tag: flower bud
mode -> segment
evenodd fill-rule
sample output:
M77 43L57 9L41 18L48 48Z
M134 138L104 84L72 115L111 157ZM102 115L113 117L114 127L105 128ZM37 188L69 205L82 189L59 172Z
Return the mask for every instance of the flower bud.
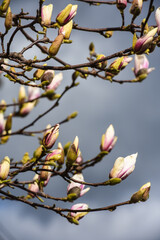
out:
M42 24L49 25L51 24L51 19L53 8L53 4L48 4L50 5L44 5L41 10L41 16Z
M3 112L7 111L6 110L6 101L2 99L0 103L0 113Z
M35 193L39 192L39 186L37 182L39 178L39 176L40 175L36 174L33 179L34 181L34 183L29 184L28 187L29 190ZM30 192L27 193L32 197L36 196Z
M43 156L44 152L44 148L43 145L41 145L34 151L33 156L34 158L38 159Z
M75 162L78 164L79 164L83 163L83 159L80 149L78 149L78 154L77 158Z
M54 90L55 91L58 87L63 79L63 74L61 73L57 74L56 74L49 85L46 86L46 89L49 90Z
M25 152L21 161L23 165L29 162L30 160L29 153L27 152Z
M110 64L109 69L114 75L116 75L122 70L132 61L132 57L124 56L126 57L121 57L116 59L113 63Z
M135 53L140 54L145 52L150 46L153 40L154 36L156 33L158 28L156 28L158 27L154 28L151 30L145 35L138 39L134 45L133 44L133 48L135 52Z
M20 109L19 113L21 117L22 116L23 117L27 115L31 112L35 105L35 102L30 102L28 103L24 103Z
M12 114L11 112L7 118L5 125L5 131L8 132L11 130L12 126Z
M113 34L113 31L106 31L105 34L106 39L107 38L111 38Z
M23 85L21 85L19 90L18 101L19 103L23 103L27 98L25 88Z
M120 11L124 10L127 6L127 0L117 0L116 3L117 7Z
M12 14L11 9L9 6L6 14L5 23L6 32L7 31L12 27Z
M71 212L67 215L71 217L72 217L76 220L77 220L76 224L79 224L78 220L79 220L85 216L85 215L89 213L87 212ZM84 203L78 203L80 204L76 204L71 207L71 210L86 210L90 207L86 204ZM72 223L72 220L71 221Z
M5 124L4 115L1 111L0 113L0 136L2 134L4 129L5 129Z
M130 200L130 203L136 203L140 201L144 202L145 201L149 198L149 193L151 185L151 183L149 182L145 184L139 189L139 191L133 194Z
M28 100L33 100L39 97L40 97L40 89L38 87L34 87L30 86L28 88ZM31 84L36 85L34 83Z
M107 60L97 63L97 65L99 68L103 68L104 69L107 65ZM98 54L96 60L99 60L105 58L105 55L101 54Z
M10 2L10 0L3 0L3 1L0 7L0 12L4 12L2 13L6 12L9 6Z
M56 124L55 127L53 127L45 131L43 138L43 141L42 142L44 147L48 149L52 148L52 147L56 141L59 135L59 124Z
M111 171L110 170L109 178L121 178L121 180L123 180L129 176L133 171L135 168L136 159L138 154L138 153L134 154L133 154L126 157L125 158L121 157L117 158Z
M155 19L157 24L158 30L157 31L159 35L160 33L160 7L158 7L155 13Z
M51 167L47 165L43 165L42 169L43 169L40 173L39 177L40 181L45 181L49 178L47 177L51 175L51 172L49 171L42 171L45 170L51 170Z
M64 38L64 35L63 34L59 34L52 43L49 49L49 55L51 56L55 56L58 52Z
M141 13L143 2L143 0L133 0L132 5L130 9L130 13L136 17L137 16Z
M46 85L50 84L51 83L53 79L55 74L54 71L55 70L49 70L45 71L45 72L41 78L41 82L46 82L47 84Z
M58 24L62 26L66 24L71 20L72 20L75 15L76 15L77 11L78 5L76 5L68 4L65 9L62 10L57 16L56 20L58 23Z
M149 68L149 62L147 58L144 54L140 55L136 55L135 53L135 60L134 73L137 79L141 79L142 80L147 77L147 76L150 72L154 70L154 68Z
M85 185L77 182L71 181L72 182L68 185L67 190L67 199L71 201L72 201L82 196L91 189L89 188L84 189L85 187ZM84 182L84 178L82 174L80 173L73 175L72 179L75 180L79 181Z
M60 163L58 164L63 164L64 162L64 157L62 149L53 149L51 153L47 154L46 159L45 157L46 162L50 163L51 161L51 163L56 161Z
M112 123L107 129L105 134L102 135L101 143L100 147L101 151L107 151L107 152L111 151L115 144L117 140L117 136L116 138L115 133Z
M66 24L64 26L60 27L59 32L59 34L63 34L64 35L64 39L69 39L70 37L73 26L73 20L70 21Z
M78 154L79 140L77 136L76 136L74 140L73 145L72 143L68 150L67 155L67 163L66 161L67 166L70 166L76 161Z
M9 173L10 167L10 160L8 156L5 156L5 157L2 161L0 165L0 179L3 180L7 179Z

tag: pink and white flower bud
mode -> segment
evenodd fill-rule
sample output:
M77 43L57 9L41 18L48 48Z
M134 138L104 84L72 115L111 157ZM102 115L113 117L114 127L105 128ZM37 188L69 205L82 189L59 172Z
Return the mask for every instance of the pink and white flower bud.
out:
M75 162L78 164L79 164L83 163L83 159L80 149L78 149L78 154L77 158Z
M50 5L45 5L42 7L41 14L42 24L49 25L51 24L51 19L53 8L53 4L48 4Z
M127 0L118 0L116 1L117 7L119 10L124 10L127 6Z
M49 85L45 88L48 90L54 90L55 91L61 83L61 82L63 79L63 74L61 73L57 74L56 74Z
M50 172L52 171L44 171L42 170L39 176L39 179L40 181L44 181L43 185L44 187L47 186L48 183L50 179L52 173ZM47 165L44 165L42 168L42 169L51 170L51 167Z
M0 165L0 179L3 180L7 179L9 173L10 167L10 160L8 156L6 156L2 161Z
M52 147L56 141L59 135L59 124L56 124L54 128L53 126L52 128L45 131L42 142L44 147L48 149L52 148Z
M149 68L149 62L147 58L144 54L140 55L136 55L135 53L135 60L134 73L136 77L138 77L143 74L146 74L146 76L152 71L156 68Z
M149 197L149 195L151 184L150 182L149 182L145 184L138 190L140 191L138 191L132 195L131 200L130 198L130 203L136 203L140 201L144 202L145 200L146 202Z
M66 24L71 20L72 20L75 15L76 15L77 11L78 5L76 5L68 4L65 9L62 10L57 16L56 20L59 24L60 25L62 26Z
M118 58L114 60L114 62L110 64L109 68L113 74L117 75L120 71L124 69L132 60L134 58L127 56L121 56L123 57L118 57Z
M67 162L66 162L68 166L72 165L76 160L78 155L79 141L78 136L76 136L73 143L69 148L67 152Z
M157 31L159 35L160 31L160 7L158 7L155 13L155 19L157 24L158 30Z
M58 35L59 34L63 34L64 35L64 39L69 39L70 37L73 26L73 20L70 21L66 24L64 26L60 27Z
M2 134L5 127L5 124L4 115L1 111L0 114L0 136Z
M107 152L111 151L115 144L117 140L117 136L116 138L115 133L112 123L107 129L105 134L102 135L101 143L100 147L101 151L109 151Z
M117 158L111 171L110 170L109 178L121 178L119 179L123 180L129 176L133 171L135 168L136 159L138 154L138 153L134 154L133 154L126 157L125 158L121 157Z
M84 203L78 203L80 204L76 204L71 207L71 210L86 210L90 207L86 204ZM88 212L70 212L70 214L69 215L74 218L74 219L79 220L85 216Z
M39 192L39 186L36 180L40 179L39 178L39 176L40 175L36 174L33 179L34 181L35 179L35 182L28 185L28 189L33 192L35 193ZM33 196L35 195L30 192L28 192L29 195L33 197L35 197Z
M157 29L157 27L153 29L148 32L148 33L137 40L135 45L134 47L134 51L138 54L144 53L150 46L152 43L154 36L157 32L158 27Z
M34 107L35 106L35 102L31 102L27 103L24 103L20 109L19 114L20 112L20 116L24 116L23 117L30 113Z
M49 85L51 83L53 79L55 74L54 71L55 70L46 70L44 74L43 74L41 78L41 82L49 81L48 82Z
M68 185L67 190L67 195L74 194L74 200L77 199L77 198L82 196L90 190L90 188L83 189L85 188L85 185L74 181L70 181L72 182ZM73 175L72 180L76 180L82 182L84 182L84 178L82 174L80 173Z
M28 100L33 100L39 97L40 95L40 89L38 87L34 87L30 86L28 88ZM33 85L36 83L32 83Z

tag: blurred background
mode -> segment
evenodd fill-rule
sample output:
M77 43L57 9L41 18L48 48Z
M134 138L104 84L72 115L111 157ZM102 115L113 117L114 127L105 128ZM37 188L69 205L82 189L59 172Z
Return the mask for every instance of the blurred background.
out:
M75 201L75 203L83 202L88 204L92 208L105 206L127 200L144 184L150 181L151 185L150 197L147 202L118 208L113 212L93 212L84 217L79 226L71 224L57 215L53 212L40 209L36 210L17 202L0 200L0 210L1 214L0 227L0 239L26 240L31 239L38 240L45 239L49 240L54 239L75 239L79 240L83 238L118 240L138 239L143 240L160 240L160 234L159 222L160 218L160 193L159 186L160 178L159 174L160 168L159 150L160 122L160 92L159 65L160 61L159 48L156 48L154 52L148 56L150 67L156 68L142 83L123 84L113 83L89 76L87 80L79 78L80 85L67 93L60 102L60 106L36 123L37 124L28 130L37 130L44 129L48 123L52 125L63 120L66 116L74 111L79 111L77 118L61 126L59 140L63 145L68 141L74 141L75 135L79 137L81 150L84 160L90 159L98 154L102 135L110 124L113 124L118 141L110 154L103 159L97 166L84 171L85 182L100 182L106 179L117 157L123 157L138 152L136 167L133 173L118 186L93 188L83 197ZM95 45L96 53L107 55L131 47L132 41L132 34L126 33L114 32L112 38L106 39L99 34L73 30L71 36L72 44L62 46L57 56L70 63L76 64L86 62L89 55L88 46L92 41ZM79 2L64 0L46 0L45 5L54 4L52 19L54 21L58 13L69 3L78 4L78 11L74 20L79 26L88 27L112 27L121 26L121 15L115 6L106 5L94 6ZM21 160L24 152L29 152L31 156L33 152L39 145L38 139L19 136L13 136L6 145L0 145L0 159L7 155L17 161ZM54 103L42 99L33 112L23 119L14 119L13 124L13 131L29 123L38 115L50 107ZM1 75L0 100L4 99L9 103L18 96L19 85L10 82ZM38 0L32 1L11 0L11 8L13 13L19 13L22 8L31 15L35 15L38 7ZM59 178L54 178L46 187L45 192L57 197L65 197L67 184ZM19 51L30 43L19 33L12 45L12 51ZM132 71L134 60L115 78L121 80L133 79L134 75ZM71 83L71 75L73 71L63 72L63 81L56 93L62 92L65 86ZM142 14L136 19L135 23L139 24L148 13L149 1L143 4ZM35 47L26 53L25 57L32 58L36 55L41 59L42 55ZM130 3L125 10L125 25L131 24L131 16L129 12ZM48 33L53 41L57 34L57 30L50 29ZM149 25L156 25L154 14L149 18ZM33 178L32 174L22 176L25 181ZM59 206L72 207L71 203L66 204L55 203ZM154 1L155 8L159 7L159 1ZM3 32L3 22L1 22L1 32ZM52 59L49 65L56 64ZM35 38L35 34L28 32ZM13 112L10 107L8 113Z

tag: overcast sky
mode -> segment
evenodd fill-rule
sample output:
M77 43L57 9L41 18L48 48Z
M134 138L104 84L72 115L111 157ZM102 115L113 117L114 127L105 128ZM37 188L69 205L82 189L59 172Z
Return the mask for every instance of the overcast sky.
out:
M0 208L1 215L0 228L1 239L26 240L31 239L40 240L44 238L48 240L55 239L75 239L79 240L83 238L118 240L138 239L143 240L159 240L160 232L159 224L160 218L160 206L159 201L160 197L159 184L160 180L159 173L160 166L159 157L160 113L160 96L159 92L160 88L159 70L160 56L158 47L149 57L150 66L156 69L141 83L121 85L90 77L86 80L79 79L80 85L66 94L62 100L59 107L54 112L50 113L37 123L34 129L42 129L49 123L53 125L62 120L71 112L78 111L80 115L75 119L60 127L59 141L65 144L68 140L73 141L75 136L79 137L81 150L84 160L90 159L98 153L101 137L111 123L113 124L118 140L116 145L112 152L97 166L84 171L84 177L87 182L95 182L102 181L107 178L116 158L120 156L126 156L138 152L138 156L135 170L128 178L119 185L112 187L105 187L93 188L84 196L75 202L87 202L91 208L105 206L127 200L144 184L150 181L152 185L148 202L128 206L123 206L112 212L90 213L82 219L79 226L72 225L54 213L46 210L35 210L30 207L20 203L1 201ZM131 46L132 38L131 33L114 33L112 39L105 39L97 34L74 31L71 36L73 44L61 47L58 57L75 64L85 62L88 55L88 47L91 41L95 42L96 52L108 55ZM71 1L46 0L45 4L54 3L53 18L69 3L78 3L78 11L74 20L81 26L94 27L101 27L120 26L121 22L120 14L114 6L103 5L98 7ZM38 146L38 139L17 136L11 138L7 145L0 146L1 159L6 155L19 161L25 152L32 153ZM4 79L0 92L0 100L5 99L9 104L17 95L19 86ZM12 11L18 13L22 7L31 14L35 14L39 1L24 1L22 6L20 0L11 0ZM37 114L41 113L53 103L42 100L35 112L30 114L26 119L19 119L13 122L13 128L17 129L25 123L29 123ZM58 178L49 183L46 190L54 196L65 196L67 185ZM131 69L135 65L133 60L124 71L118 75L116 79L131 79L135 77ZM64 74L64 78L62 84L58 90L59 93L64 89L65 85L71 82L71 71ZM19 37L13 45L12 50L17 51L28 42ZM143 14L138 17L136 22L138 23L146 16L148 4L144 1ZM27 57L37 54L36 48L29 52ZM149 20L149 24L155 24L154 14ZM126 25L130 23L130 14L126 14L128 18ZM157 9L159 1L154 1ZM53 34L53 40L57 34L55 30ZM129 12L129 5L125 11Z

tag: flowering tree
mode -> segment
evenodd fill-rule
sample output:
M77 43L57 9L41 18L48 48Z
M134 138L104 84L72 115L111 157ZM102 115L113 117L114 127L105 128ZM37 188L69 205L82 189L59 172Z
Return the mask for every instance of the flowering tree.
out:
M68 142L63 146L58 140L60 126L64 124L77 116L77 112L74 112L68 116L52 126L49 122L45 122L44 128L38 131L28 130L32 127L41 119L56 108L65 94L70 90L78 86L78 79L93 76L109 82L122 83L135 83L143 81L154 68L149 68L149 62L146 55L151 54L160 43L159 35L160 31L160 7L155 12L156 26L148 26L148 22L151 15L154 11L153 0L148 1L136 0L131 1L123 0L112 1L78 0L84 4L97 5L104 4L105 6L112 5L120 12L122 19L122 23L120 27L108 28L92 28L82 27L76 24L76 17L78 17L78 5L69 4L62 9L52 22L53 4L44 5L45 0L41 0L37 1L37 16L32 16L22 10L19 14L13 14L10 7L10 0L4 0L0 7L0 12L1 22L4 22L5 30L0 36L1 40L0 67L2 78L11 81L11 85L16 82L18 87L20 85L18 97L13 103L8 103L4 100L1 100L0 109L0 139L1 147L8 142L13 135L20 135L33 137L37 134L42 135L39 139L39 147L33 152L32 157L25 151L22 160L18 162L10 156L4 156L0 166L0 195L1 199L15 200L25 203L35 208L44 208L55 212L72 223L79 224L78 220L88 213L95 211L115 210L119 206L136 203L140 201L145 201L149 198L150 182L143 185L137 192L133 194L129 200L111 205L98 208L93 208L87 204L82 202L73 205L71 209L58 207L57 201L72 202L81 197L89 191L90 187L94 187L118 184L129 176L134 170L138 152L125 157L118 157L109 173L109 179L96 183L91 183L84 181L83 172L86 168L94 167L108 155L116 144L117 139L114 128L112 124L108 126L106 131L102 136L100 146L100 152L94 157L87 161L83 160L79 145L79 140L77 135L73 142ZM71 64L57 57L62 45L65 47L73 43L70 39L71 32L75 30L80 31L86 31L100 35L105 38L111 38L114 31L129 32L134 36L130 48L112 54L108 56L96 53L95 46L91 41L89 48L88 61L84 63ZM52 106L41 113L27 125L12 132L12 121L16 122L16 117L23 118L32 112L42 97L54 102ZM67 196L60 198L45 193L45 188L55 177L61 177L64 181L68 183L67 192ZM135 57L135 65L133 71L136 78L129 80L117 80L116 77ZM11 47L16 36L20 32L26 39L31 42L18 52L12 52ZM72 69L71 84L66 86L64 90L59 94L56 91L63 78L63 72ZM26 52L35 46L41 51L44 57L39 59L35 56L32 60L25 57ZM148 4L148 12L146 17L138 26L134 22L137 17L143 10L143 4ZM126 27L124 11L128 3L130 4L131 22ZM34 173L34 178L22 181L19 176L22 172L24 177L29 171ZM49 38L48 29L58 32L57 36L54 40ZM29 30L37 34L36 40L25 30ZM13 107L12 112L7 115L5 109ZM22 190L22 195L16 195L16 189ZM108 67L107 63L108 59L112 61ZM49 198L51 205L45 204ZM25 86L29 89L26 94ZM42 30L37 30L39 26ZM10 36L8 40L8 33Z

